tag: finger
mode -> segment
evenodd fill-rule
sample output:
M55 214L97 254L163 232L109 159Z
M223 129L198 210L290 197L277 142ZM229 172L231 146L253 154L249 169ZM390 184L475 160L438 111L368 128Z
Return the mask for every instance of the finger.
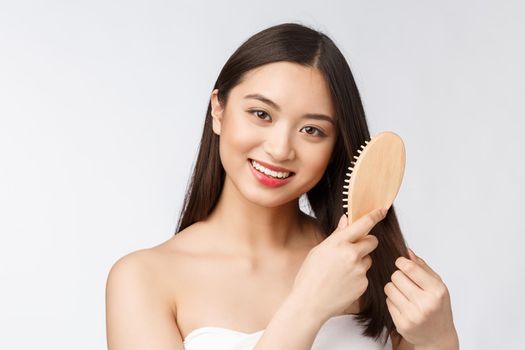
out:
M361 257L365 256L369 254L374 250L376 249L379 243L377 237L369 234L355 242L356 243L348 243L353 245L355 250L356 250L359 257Z
M439 278L439 275L427 264L425 260L418 256L409 248L408 248L410 253L412 254L412 255L422 267Z
M420 301L424 299L424 291L408 277L405 273L400 270L396 270L391 276L391 280L398 289L412 304L416 305L420 305Z
M334 235L340 239L350 242L354 242L368 234L371 229L380 221L386 216L382 214L381 208L374 210L363 216L354 222L350 225L342 228L338 228L332 235Z
M411 260L407 259L403 257L399 257L395 262L395 265L407 276L424 291L432 290L439 286L440 282L440 277L436 277L435 273L429 271L419 264Z
M372 265L373 262L371 257L368 255L367 255L363 257L363 260L367 271L369 270Z
M410 248L407 248L410 259L420 265L424 269L434 276L436 279L441 280L440 276L420 257L415 254Z
M340 219L338 223L337 229L338 228L343 228L347 226L348 226L348 219L346 215L347 214L343 214Z
M386 301L387 307L393 320L395 325L399 328L401 323L403 319L403 316L399 310L387 296Z
M426 262L418 256L415 254L413 250L407 247L408 253L408 257L413 261L424 266L428 266Z
M411 259L415 261L418 261L418 258L415 254L411 249L407 247L408 254Z
M417 310L416 306L409 301L405 296L396 286L393 282L390 282L385 285L384 290L385 293L396 307L402 315L406 316L412 314L418 311Z
M411 249L407 247L409 258L413 261L423 266L428 266L425 261L414 253Z

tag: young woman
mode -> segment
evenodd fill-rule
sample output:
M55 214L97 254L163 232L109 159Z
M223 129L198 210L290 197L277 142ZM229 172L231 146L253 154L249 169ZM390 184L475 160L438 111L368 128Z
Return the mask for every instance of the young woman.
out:
M421 259L407 251L393 207L383 214L380 207L348 226L341 204L344 176L355 150L370 137L360 97L348 64L334 43L324 34L299 24L285 23L264 30L252 36L234 52L220 73L211 95L198 155L175 235L158 246L133 252L118 260L109 273L106 290L108 346L110 350L160 349L324 349L455 349L459 347L447 289L440 277ZM308 214L302 211L299 204L302 194L309 205Z

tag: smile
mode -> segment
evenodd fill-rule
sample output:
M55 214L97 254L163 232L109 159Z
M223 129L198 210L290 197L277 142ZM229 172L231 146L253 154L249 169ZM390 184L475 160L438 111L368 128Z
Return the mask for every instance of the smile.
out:
M288 170L282 168L276 167L273 169L278 168L277 170L272 170L262 165L258 162L248 158L249 167L255 178L260 184L266 187L274 188L282 186L286 184L291 181L294 177L295 173L290 171L276 171L279 170Z
M259 172L269 177L279 179L284 179L289 177L293 173L289 172L282 172L271 170L265 167L254 160L251 160L252 167L258 171Z

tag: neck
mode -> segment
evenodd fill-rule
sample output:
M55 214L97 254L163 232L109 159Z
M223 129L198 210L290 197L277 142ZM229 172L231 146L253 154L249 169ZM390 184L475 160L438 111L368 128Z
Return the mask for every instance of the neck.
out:
M265 207L252 202L245 198L232 183L227 175L223 189L217 204L205 222L215 228L214 234L220 236L221 242L240 254L253 256L263 252L274 251L281 251L292 248L300 242L304 242L306 225L309 216L301 212L298 198L292 201L276 207Z

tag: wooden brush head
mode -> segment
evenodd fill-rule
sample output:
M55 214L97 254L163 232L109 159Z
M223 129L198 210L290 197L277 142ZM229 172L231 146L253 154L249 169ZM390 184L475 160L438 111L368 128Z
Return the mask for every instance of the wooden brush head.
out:
M347 209L346 215L350 224L377 208L389 208L397 195L403 178L405 165L405 148L402 139L395 133L387 131L376 135L358 150L359 155L354 156L355 162L350 162L354 164L348 168L350 172L346 174L344 196L344 203L343 207Z

